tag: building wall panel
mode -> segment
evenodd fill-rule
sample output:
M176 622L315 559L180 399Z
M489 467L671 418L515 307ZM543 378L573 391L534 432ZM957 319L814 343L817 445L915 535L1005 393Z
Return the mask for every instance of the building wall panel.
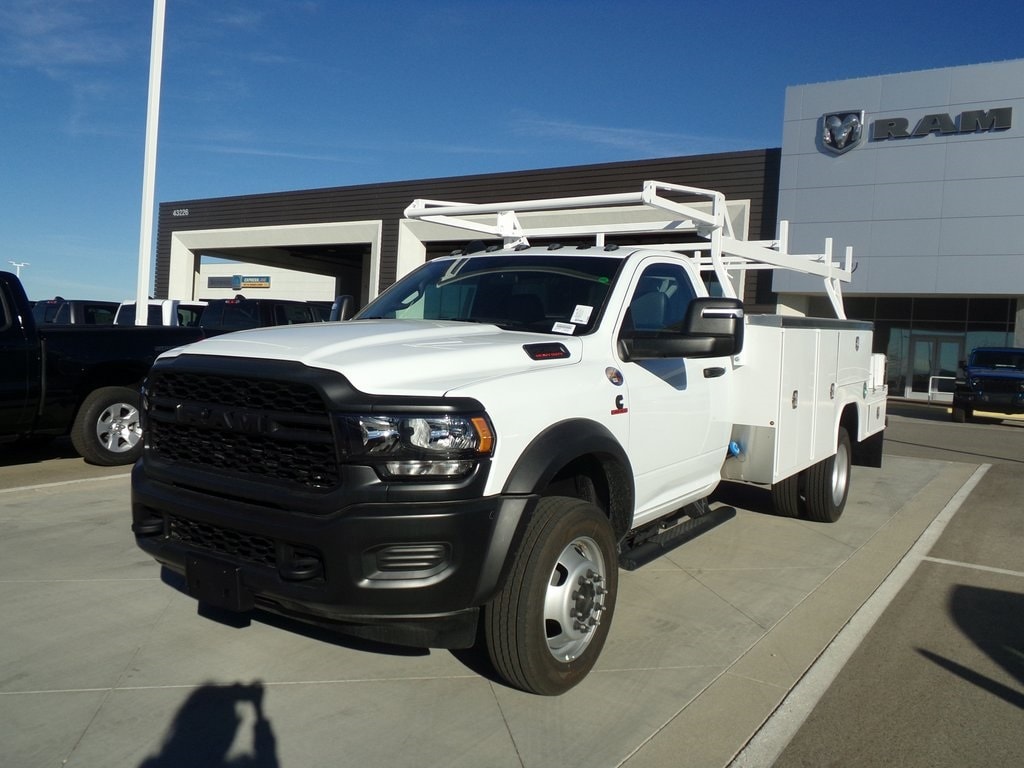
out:
M766 149L743 152L523 171L239 196L166 202L159 206L155 295L162 296L167 292L171 233L177 231L305 224L379 219L383 220L380 262L380 289L394 281L397 267L398 223L406 207L415 199L423 198L470 202L483 202L639 191L644 180L653 179L722 191L730 199L748 199L751 205L750 238L763 239L775 237L780 149Z

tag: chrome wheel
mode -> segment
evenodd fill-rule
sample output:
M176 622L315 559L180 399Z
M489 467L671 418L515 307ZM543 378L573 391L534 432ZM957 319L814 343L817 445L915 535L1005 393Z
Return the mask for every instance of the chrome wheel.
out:
M831 484L833 504L838 507L842 505L846 497L848 491L851 462L849 451L850 447L848 442L839 441L835 458L832 465L832 480Z
M846 504L850 486L852 453L850 440L846 428L838 427L836 454L809 467L804 473L804 509L807 519L817 522L835 523L841 516Z
M96 435L101 447L113 453L125 453L134 449L142 439L142 432L139 411L133 404L125 402L115 402L103 409L98 416L96 423Z
M583 653L594 637L604 615L606 594L606 565L598 544L590 537L578 537L563 549L552 571L544 602L545 631L549 652L560 662L572 661Z

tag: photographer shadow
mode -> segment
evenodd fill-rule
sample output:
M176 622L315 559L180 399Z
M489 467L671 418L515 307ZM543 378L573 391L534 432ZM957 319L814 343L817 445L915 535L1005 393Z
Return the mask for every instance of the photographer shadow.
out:
M143 761L138 768L179 768L184 765L193 768L279 768L276 738L263 710L264 686L258 681L251 684L216 685L206 684L196 689L179 709L165 737L160 753ZM251 744L250 751L231 755L233 745L240 739ZM254 719L250 735L243 731L249 712Z

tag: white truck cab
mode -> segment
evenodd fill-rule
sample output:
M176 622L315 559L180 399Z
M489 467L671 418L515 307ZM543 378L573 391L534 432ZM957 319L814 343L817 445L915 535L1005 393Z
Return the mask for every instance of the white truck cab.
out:
M620 566L630 570L730 518L735 511L706 501L722 479L770 487L777 512L829 523L843 514L853 462L879 465L885 408L884 359L871 353L871 325L844 319L839 282L850 278L851 253L841 267L826 254L792 256L781 242L753 243L733 239L720 193L648 181L641 193L480 205L417 201L405 212L412 218L469 229L503 241L488 249L435 258L401 279L348 322L238 332L169 352L156 362L144 392L146 455L133 471L133 527L138 545L185 578L188 590L201 601L236 611L269 610L332 626L356 635L421 646L468 647L482 634L495 669L510 685L541 694L559 694L581 681L594 665L612 624ZM828 320L745 315L733 281L737 268L792 268L822 277L838 317ZM570 236L561 228L528 231L514 211L599 207L623 208L615 233L691 233L689 242L655 246L617 245L598 229L571 232L571 244L531 245L529 239Z

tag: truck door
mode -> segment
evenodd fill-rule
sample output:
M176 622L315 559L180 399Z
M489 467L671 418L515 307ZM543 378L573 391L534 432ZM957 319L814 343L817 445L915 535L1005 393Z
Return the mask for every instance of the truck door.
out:
M12 304L5 292L0 285L0 435L14 435L30 427L32 410L29 405L29 394L34 392L31 386L35 346L28 338Z
M727 358L667 358L622 363L622 367L629 420L629 451L635 473L636 507L634 523L639 523L707 495L719 479L731 430L722 401L728 378L729 362ZM667 329L682 322L690 301L697 295L694 286L697 278L685 264L652 260L642 266L634 280L630 301L620 320L619 332L630 327L640 330Z

